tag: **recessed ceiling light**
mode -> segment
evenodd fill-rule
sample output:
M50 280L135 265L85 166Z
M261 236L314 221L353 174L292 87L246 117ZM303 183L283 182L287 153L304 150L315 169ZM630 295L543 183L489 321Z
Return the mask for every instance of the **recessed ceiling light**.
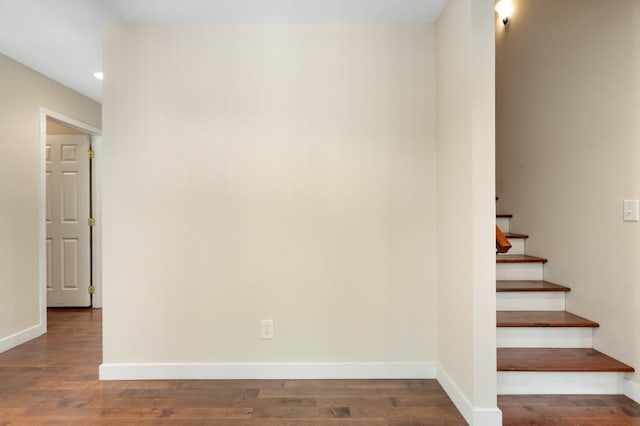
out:
M103 80L104 76L104 73L100 71L98 72L96 72L93 74L95 78L99 80Z

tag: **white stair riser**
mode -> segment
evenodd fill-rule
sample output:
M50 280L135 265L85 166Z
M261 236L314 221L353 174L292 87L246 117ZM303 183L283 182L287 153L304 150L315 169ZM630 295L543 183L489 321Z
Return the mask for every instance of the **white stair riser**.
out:
M511 248L506 254L512 255L515 254L525 254L525 239L521 238L513 238L509 239L509 243L510 242L512 246ZM504 255L502 254L498 254L498 256Z
M496 223L503 233L510 232L510 219L508 218L496 218Z
M520 347L537 348L591 348L593 339L592 328L580 327L498 327L497 332L497 348L516 348Z
M496 280L543 280L543 263L496 263Z
M564 311L566 307L565 300L565 292L496 292L496 308L500 311L520 311L524 310L537 311Z
M508 372L498 371L498 395L534 394L623 394L625 373L609 372Z

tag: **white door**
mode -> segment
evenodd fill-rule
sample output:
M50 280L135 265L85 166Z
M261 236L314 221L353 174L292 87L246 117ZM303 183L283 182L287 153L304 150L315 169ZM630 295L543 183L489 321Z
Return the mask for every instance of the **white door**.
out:
M90 166L87 154L90 146L90 137L82 135L51 135L47 137L46 152L46 223L47 231L46 244L47 266L47 307L90 306L90 296L88 290L90 283L90 229L88 223L90 212Z

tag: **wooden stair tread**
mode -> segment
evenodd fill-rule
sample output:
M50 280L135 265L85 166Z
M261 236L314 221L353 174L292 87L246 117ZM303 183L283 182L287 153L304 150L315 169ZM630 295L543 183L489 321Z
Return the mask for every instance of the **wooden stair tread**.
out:
M560 291L561 292L568 292L572 290L567 287L546 281L540 280L500 280L496 282L496 291L499 292L554 292Z
M547 263L548 261L547 259L539 257L527 255L512 255L507 254L503 255L496 256L496 263Z
M598 323L565 311L497 311L497 327L588 327L593 328L600 327Z
M514 216L511 214L496 214L496 218L511 218Z
M549 372L634 372L634 368L591 348L497 348L497 371L526 371Z
M509 239L513 238L514 239L528 239L529 237L529 236L525 234L521 234L508 232L503 234Z

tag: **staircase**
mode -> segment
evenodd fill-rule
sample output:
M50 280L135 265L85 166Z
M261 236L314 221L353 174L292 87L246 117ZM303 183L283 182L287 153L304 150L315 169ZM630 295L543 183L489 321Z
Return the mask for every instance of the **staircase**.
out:
M565 298L571 288L544 281L544 265L547 259L526 254L525 245L527 235L510 232L510 215L497 215L497 224L513 246L507 254L496 255L497 297L497 346L498 394L622 394L625 375L634 371L632 367L618 361L592 348L592 333L600 324L565 311Z

